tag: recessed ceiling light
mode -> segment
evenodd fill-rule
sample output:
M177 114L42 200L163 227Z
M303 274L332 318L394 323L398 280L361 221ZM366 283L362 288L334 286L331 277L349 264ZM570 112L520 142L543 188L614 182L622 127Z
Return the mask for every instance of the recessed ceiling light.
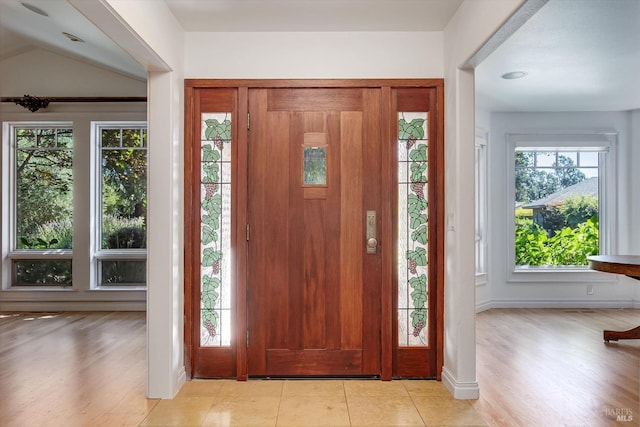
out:
M66 36L69 39L74 42L77 42L84 43L85 41L79 37L69 33L65 32L61 33Z
M528 74L526 72L520 71L513 71L515 72L510 72L506 73L501 76L504 79L519 79L524 77Z
M30 4L25 2L22 2L21 5L27 9L33 12L42 16L48 17L49 16L48 13L41 9L36 6Z

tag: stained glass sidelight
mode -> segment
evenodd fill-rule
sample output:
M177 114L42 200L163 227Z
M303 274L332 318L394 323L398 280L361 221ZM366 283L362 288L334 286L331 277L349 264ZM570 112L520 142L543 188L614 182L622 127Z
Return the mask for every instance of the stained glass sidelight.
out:
M201 320L200 345L204 347L223 346L230 346L231 330L231 301L230 297L231 267L230 261L231 243L231 113L203 113L201 119L201 227Z
M427 276L428 267L427 188L428 182L427 178L428 112L399 112L398 117L398 232L398 346L428 346L428 305Z

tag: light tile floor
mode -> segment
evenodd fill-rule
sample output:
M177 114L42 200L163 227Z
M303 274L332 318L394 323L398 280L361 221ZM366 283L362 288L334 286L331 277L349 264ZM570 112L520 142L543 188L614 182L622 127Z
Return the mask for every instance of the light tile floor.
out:
M387 382L372 380L252 380L245 382L225 380L194 380L185 384L177 396L171 400L161 400L153 409L140 425L147 426L316 426L488 426L486 422L472 407L468 401L455 400L439 381L403 380Z

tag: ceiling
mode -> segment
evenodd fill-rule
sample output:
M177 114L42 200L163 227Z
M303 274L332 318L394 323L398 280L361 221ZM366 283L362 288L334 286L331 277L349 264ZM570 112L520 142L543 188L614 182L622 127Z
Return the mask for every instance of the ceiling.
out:
M139 64L82 15L65 0L0 0L0 61L37 48L47 50L108 69L135 78L146 80L147 73ZM24 7L22 3L32 5L49 16L43 16ZM62 33L66 32L81 38L84 42L72 41Z
M265 31L269 32L308 31L438 31L443 30L463 0L207 0L164 0L186 31Z
M476 68L477 101L479 106L492 111L620 111L640 108L640 0L550 0L545 5ZM506 80L500 77L506 72L523 71L528 74L523 78L514 80Z
M479 106L492 111L588 111L640 109L640 0L550 0L540 10L482 62L476 69L476 86ZM308 31L442 31L464 0L164 0L186 31L272 31L285 32ZM0 0L0 61L35 48L49 50L139 79L146 79L146 71L64 0ZM509 71L523 71L528 74L522 79L506 80L500 76ZM49 16L42 16L24 7L25 2L46 12ZM62 32L72 33L82 39L85 43L70 41Z

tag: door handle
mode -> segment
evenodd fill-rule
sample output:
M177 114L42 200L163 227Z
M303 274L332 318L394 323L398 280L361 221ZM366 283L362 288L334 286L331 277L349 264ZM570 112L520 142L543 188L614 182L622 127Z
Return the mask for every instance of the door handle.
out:
M375 254L377 249L377 244L378 244L376 232L376 211L366 211L366 252L369 254Z

